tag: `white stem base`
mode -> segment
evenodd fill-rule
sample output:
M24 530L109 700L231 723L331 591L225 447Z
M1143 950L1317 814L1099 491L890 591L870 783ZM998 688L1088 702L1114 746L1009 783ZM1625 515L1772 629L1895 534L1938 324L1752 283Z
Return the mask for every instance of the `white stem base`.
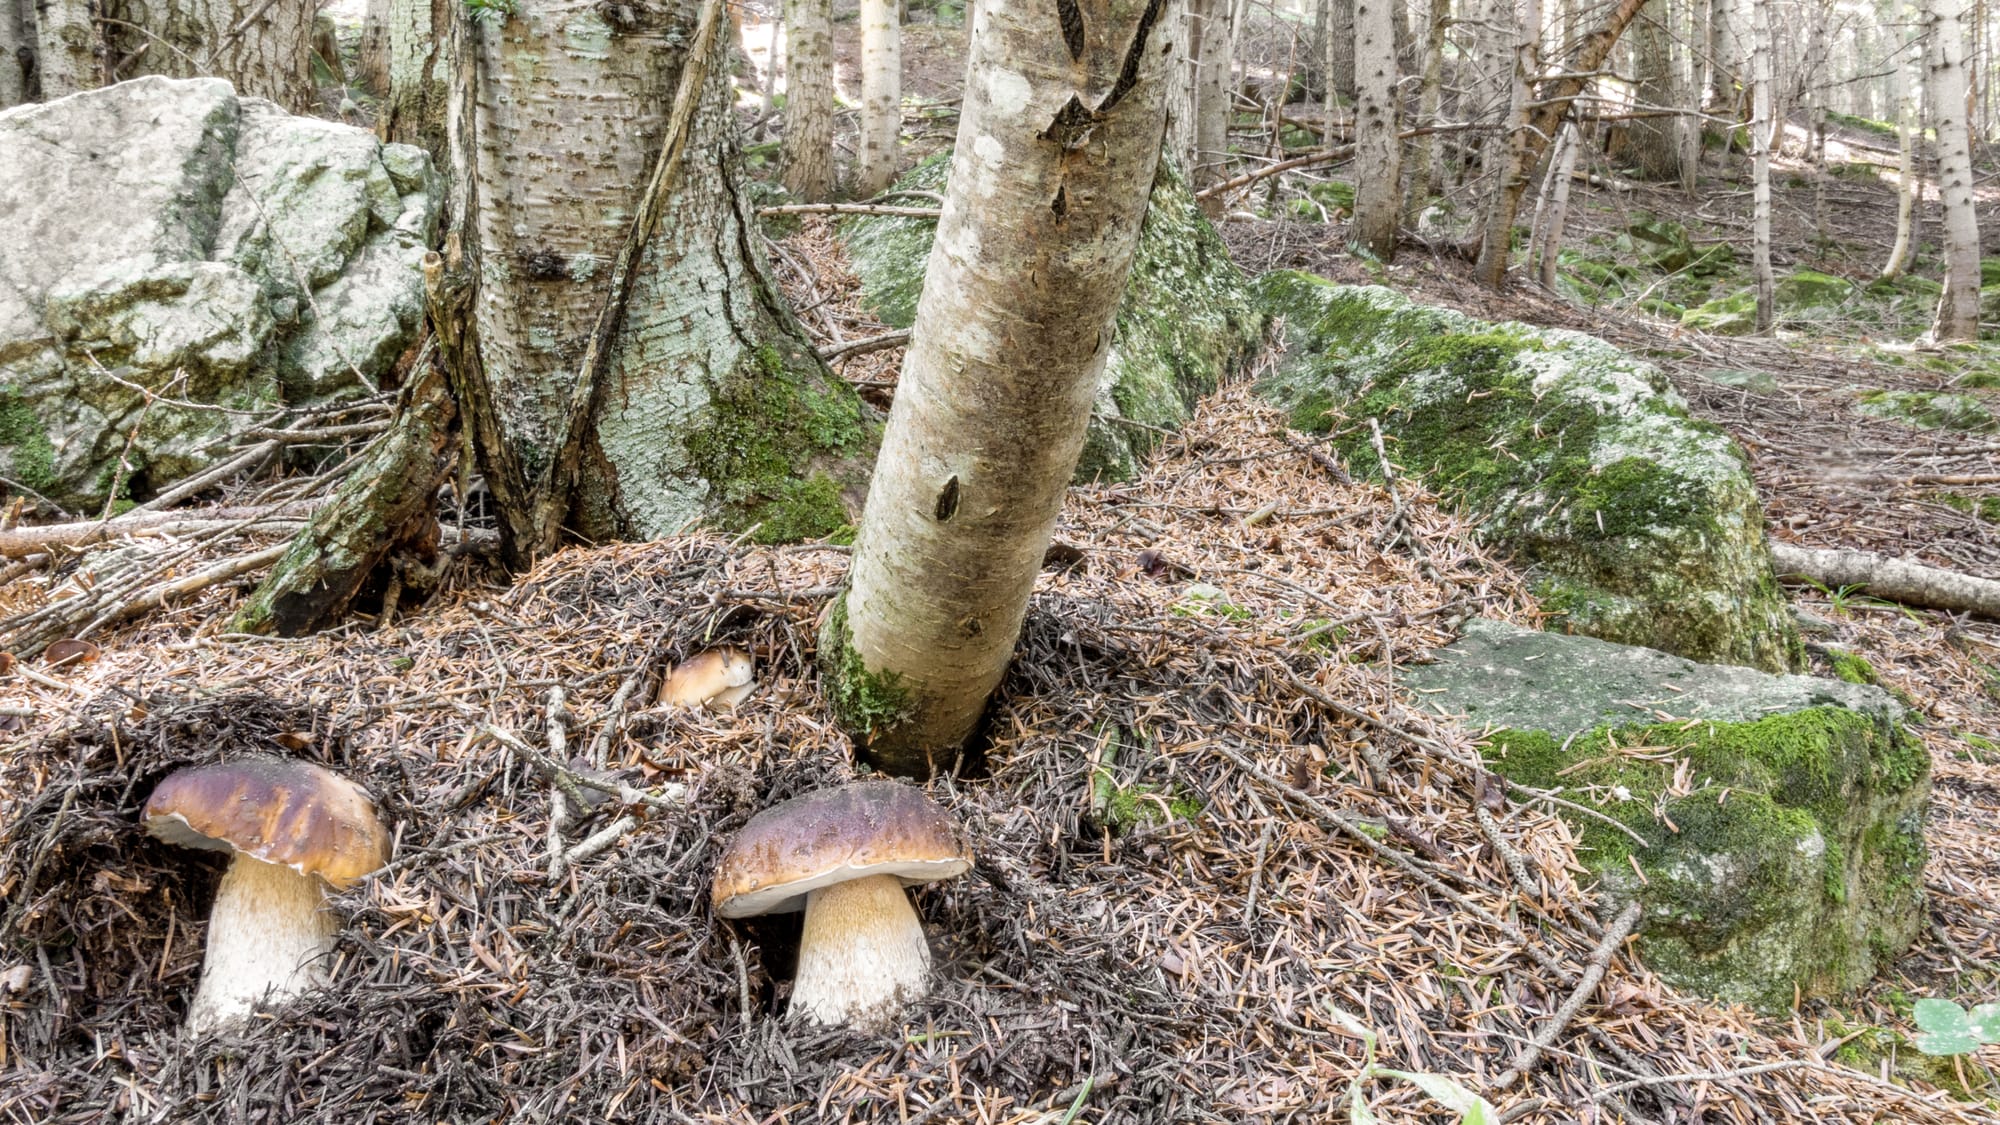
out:
M260 1000L275 1001L309 988L323 971L320 962L331 950L339 922L324 906L324 888L318 877L303 875L287 867L240 856L233 861L219 887L211 914L201 982L189 1008L188 1024L194 1030L209 1030L248 1016Z
M792 1012L819 1024L845 1023L863 1029L891 1024L904 1005L928 994L930 956L923 929L898 878L886 875L853 880L814 891L808 896L792 1000Z

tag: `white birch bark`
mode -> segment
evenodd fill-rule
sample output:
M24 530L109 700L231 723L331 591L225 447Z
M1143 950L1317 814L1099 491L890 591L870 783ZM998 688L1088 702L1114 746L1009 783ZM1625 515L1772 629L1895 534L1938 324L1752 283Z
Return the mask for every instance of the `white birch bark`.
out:
M1772 39L1769 18L1770 0L1751 0L1752 42L1753 119L1750 126L1753 170L1753 271L1756 307L1755 324L1757 333L1770 333L1775 321L1775 284L1771 256L1771 212L1770 161L1777 128L1773 115Z
M387 99L382 130L388 140L424 146L442 164L446 151L444 117L448 103L451 60L444 35L450 24L449 4L463 0L389 0L387 19Z
M860 0L862 93L860 155L855 180L855 195L868 198L888 189L898 170L897 148L901 122L900 111L901 39L896 0Z
M1557 280L1560 252L1565 233L1568 203L1579 149L1578 131L1574 123L1566 123L1557 141L1557 147L1550 161L1551 184L1546 218L1538 226L1536 242L1536 276L1542 287L1553 290Z
M1900 46L1889 55L1885 68L1888 72L1889 101L1896 116L1899 158L1897 219L1894 243L1880 275L1884 280L1892 280L1905 273L1911 259L1914 245L1915 206L1921 184L1916 159L1916 138L1919 127L1920 52L1913 40L1905 37ZM1898 0L1883 0L1878 8L1885 30L1896 21L1901 6Z
M1199 190L1221 180L1228 156L1228 126L1231 115L1230 68L1229 0L1186 0L1190 43L1193 53L1193 158L1188 170L1193 187Z
M1442 104L1443 59L1446 29L1450 16L1450 0L1428 0L1422 56L1422 67L1416 124L1421 127L1439 124ZM1433 191L1434 178L1444 171L1443 136L1435 133L1416 139L1412 149L1405 209L1405 225L1414 229Z
M835 180L832 155L834 87L830 0L784 0L784 16L787 36L785 129L781 145L782 181L789 192L801 201L818 202L830 198Z
M51 100L103 85L105 81L102 58L106 47L97 25L98 6L96 0L40 0L35 9L36 74L42 100Z
M1933 46L1933 61L1929 84L1937 146L1939 192L1943 207L1943 236L1947 275L1933 330L1936 339L1976 339L1979 328L1980 253L1968 119L1968 79L1965 64L1965 0L1930 0L1928 16Z
M1513 0L1511 67L1508 79L1508 107L1489 167L1494 169L1497 182L1485 220L1475 271L1486 284L1497 288L1504 282L1511 251L1514 221L1522 194L1532 173L1533 142L1528 135L1532 79L1539 70L1538 51L1541 21L1541 0Z
M1356 108L1356 203L1350 238L1352 243L1365 248L1382 262L1392 260L1396 249L1397 225L1402 206L1401 185L1401 145L1398 135L1397 94L1397 58L1391 9L1396 0L1357 0L1355 6Z
M897 707L868 716L842 711L859 744L885 771L920 775L949 767L1008 665L1043 555L1081 446L1161 148L1172 0L988 0L980 4L949 185L897 394L857 539L849 581L822 645L835 699L851 698L857 683L893 683Z

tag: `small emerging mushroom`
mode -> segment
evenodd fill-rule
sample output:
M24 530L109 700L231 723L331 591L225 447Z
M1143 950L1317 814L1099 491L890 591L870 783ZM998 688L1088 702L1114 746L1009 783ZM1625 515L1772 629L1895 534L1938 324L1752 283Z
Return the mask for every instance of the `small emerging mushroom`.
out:
M754 664L749 654L737 647L725 646L701 652L669 671L656 697L655 704L671 707L703 707L710 710L732 710L754 690Z
M890 781L864 781L816 792L778 804L753 816L722 856L711 888L715 912L726 919L805 910L792 998L792 1010L817 1023L873 1028L892 1022L902 1006L929 993L930 954L922 927L903 887L958 876L970 866L971 856L946 814L918 789Z
M246 1017L261 999L278 1000L304 990L317 981L340 923L324 904L326 885L343 890L387 862L387 837L368 792L352 781L310 763L273 757L252 757L175 771L155 788L144 809L144 827L152 836L174 845L234 853L212 906L201 980L190 1006L188 1023L202 1031Z

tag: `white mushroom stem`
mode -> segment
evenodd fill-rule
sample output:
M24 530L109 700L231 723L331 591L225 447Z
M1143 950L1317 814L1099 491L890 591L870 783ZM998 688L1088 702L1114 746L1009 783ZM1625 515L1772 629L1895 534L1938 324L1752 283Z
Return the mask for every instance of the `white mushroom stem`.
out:
M247 1017L259 1001L275 1002L310 987L317 979L338 927L338 920L324 905L325 891L321 880L286 867L240 855L233 860L218 889L211 913L202 977L190 1008L188 1022L196 1030L206 1030Z
M903 1005L928 994L930 956L923 930L898 877L882 875L851 880L814 891L808 895L792 1000L792 1010L819 1024L845 1023L866 1029L892 1023Z

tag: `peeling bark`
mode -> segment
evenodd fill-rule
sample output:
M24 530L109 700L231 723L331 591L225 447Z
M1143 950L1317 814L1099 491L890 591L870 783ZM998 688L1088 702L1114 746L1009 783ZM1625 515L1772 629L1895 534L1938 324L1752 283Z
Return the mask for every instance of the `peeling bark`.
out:
M950 765L1007 667L1060 505L1083 443L1114 314L1130 267L1162 142L1167 40L1177 16L1171 0L1074 0L1051 7L1024 0L990 0L979 8L950 183L897 396L860 530L847 592L839 599L821 650L832 697L865 755L890 773L924 775Z

